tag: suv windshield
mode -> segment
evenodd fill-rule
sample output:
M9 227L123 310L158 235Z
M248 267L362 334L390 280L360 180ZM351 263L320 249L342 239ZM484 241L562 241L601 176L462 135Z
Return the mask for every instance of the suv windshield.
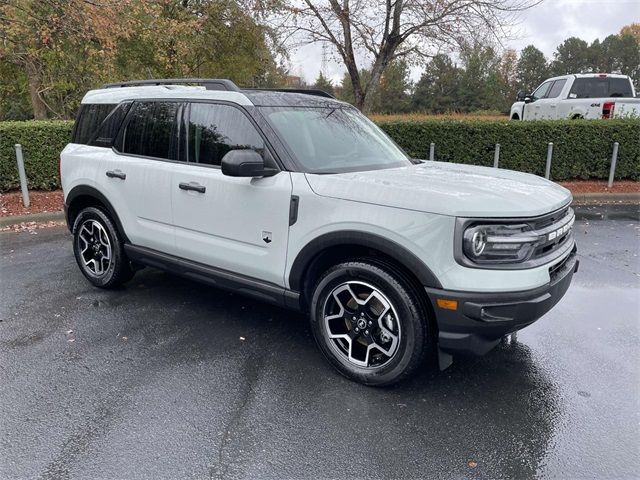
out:
M375 125L354 108L338 106L321 107L261 107L260 110L303 167L311 173L335 173L370 170L407 166L413 163L401 149Z

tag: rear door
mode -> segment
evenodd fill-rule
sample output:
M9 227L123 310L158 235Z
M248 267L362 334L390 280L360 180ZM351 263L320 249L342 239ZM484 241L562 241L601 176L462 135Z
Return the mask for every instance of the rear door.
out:
M241 108L229 104L192 102L187 110L188 163L175 165L172 183L173 212L177 249L181 257L210 266L284 286L284 278L292 185L289 172L282 171L274 176L262 178L236 178L223 175L220 167L223 156L232 149L253 149L262 154L266 163L275 162L265 140L255 125Z
M113 148L105 155L102 171L98 174L104 176L100 183L104 186L108 198L118 214L126 234L132 244L157 250L175 255L175 241L172 223L172 167L178 162L180 127L178 120L183 108L181 101L162 101L137 101L133 103Z

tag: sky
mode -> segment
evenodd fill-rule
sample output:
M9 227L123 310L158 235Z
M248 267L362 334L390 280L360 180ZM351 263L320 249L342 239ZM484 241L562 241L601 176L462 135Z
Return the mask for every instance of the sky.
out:
M512 28L511 38L504 41L504 47L520 50L531 43L544 52L547 58L551 58L557 45L567 38L576 36L590 43L597 38L602 39L608 35L618 33L623 26L635 22L640 22L640 0L544 0L542 3L522 13L518 24ZM293 75L302 76L308 83L312 83L318 75L322 61L322 48L318 43L297 49L291 53L290 69ZM339 63L330 59L329 54L325 72L335 83L341 80L345 70ZM411 78L416 81L422 72L420 66L411 69Z

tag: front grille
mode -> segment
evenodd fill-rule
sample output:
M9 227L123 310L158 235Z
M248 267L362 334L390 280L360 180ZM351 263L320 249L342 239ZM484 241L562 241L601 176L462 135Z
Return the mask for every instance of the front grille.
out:
M573 226L575 219L574 210L568 207L562 210L538 219L534 219L530 224L533 230L531 233L539 236L541 240L534 251L531 259L537 259L548 256L570 244L573 237Z

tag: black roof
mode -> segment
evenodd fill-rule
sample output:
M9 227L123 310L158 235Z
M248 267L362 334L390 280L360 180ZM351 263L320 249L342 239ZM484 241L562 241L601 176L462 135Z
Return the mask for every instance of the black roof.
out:
M333 107L344 105L344 103L337 100L323 91L321 96L317 91L309 91L309 93L302 93L302 90L275 90L241 89L240 92L247 96L252 103L257 106L284 106Z

